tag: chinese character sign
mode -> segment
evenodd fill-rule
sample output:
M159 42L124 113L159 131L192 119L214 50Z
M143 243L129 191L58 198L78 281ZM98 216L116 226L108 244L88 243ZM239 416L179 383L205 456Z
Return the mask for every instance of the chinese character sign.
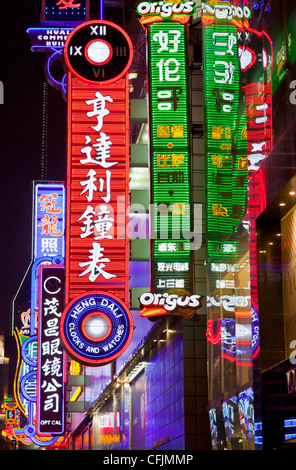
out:
M82 22L87 20L88 13L87 8L88 10L87 0L43 0L42 9L42 23L56 25L60 23L66 24L70 24L74 22Z
M128 95L127 76L107 86L87 85L69 74L68 114L71 131L69 135L68 177L69 185L68 201L69 219L67 246L67 278L66 297L67 301L90 289L96 289L112 291L122 299L128 299L127 289L128 283L128 242L125 230L127 223L127 210L129 198L128 187L128 152L129 148L128 133Z
M238 52L237 27L227 21L217 22L204 26L204 49L205 105L205 124L207 208L208 253L212 256L215 245L223 242L226 235L233 233L233 228L242 218L245 213L248 176L247 140L246 111L245 106L240 102L241 98L240 68Z
M39 435L62 435L65 429L65 357L65 353L62 347L61 342L59 329L61 316L64 308L64 279L65 273L64 266L51 265L40 267L40 295L39 316L38 339L37 394L37 426Z
M59 255L64 257L65 251L64 241L65 219L65 188L64 184L57 184L44 183L35 185L35 191L34 238L34 259L46 257L53 257Z
M152 244L152 255L154 259L152 269L153 289L163 291L176 288L190 289L190 251L185 246L187 241L183 234L190 231L190 189L189 166L188 104L185 26L177 22L164 21L151 24L148 28L149 62L149 75L151 174L151 200L154 212L152 218L155 239Z

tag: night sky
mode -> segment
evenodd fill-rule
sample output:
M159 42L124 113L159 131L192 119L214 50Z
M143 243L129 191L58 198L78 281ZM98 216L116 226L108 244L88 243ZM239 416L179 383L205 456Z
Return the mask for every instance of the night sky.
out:
M1 226L0 236L1 256L1 266L0 291L1 295L0 316L0 330L9 335L10 331L11 303L23 279L31 260L32 234L32 181L41 180L43 175L41 166L42 142L43 91L46 81L44 70L47 54L32 52L27 28L40 26L41 0L15 0L2 2L1 8L0 79L4 86L4 104L0 104L0 158ZM56 181L64 181L66 176L66 104L60 92L48 85L48 97L47 180Z

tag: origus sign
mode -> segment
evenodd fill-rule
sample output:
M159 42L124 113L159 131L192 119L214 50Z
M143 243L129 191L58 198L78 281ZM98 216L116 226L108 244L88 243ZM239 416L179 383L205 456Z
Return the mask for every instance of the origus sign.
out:
M138 14L142 16L141 20L140 20L142 24L169 19L183 23L187 23L190 17L195 11L195 1L181 1L177 2L163 1L158 2L142 2L138 5L136 10Z
M142 308L141 315L143 317L149 317L162 316L170 314L180 315L188 319L194 317L195 311L202 306L200 295L190 295L186 292L177 289L172 291L161 294L155 294L148 292L141 295L139 300Z
M128 306L128 278L129 242L126 232L129 197L129 98L128 71L133 55L132 44L127 34L115 24L105 21L98 20L84 23L74 29L67 39L64 50L64 57L68 70L68 164L67 197L66 282L66 305L80 296L94 290L111 294ZM65 331L61 333L68 348L70 338ZM93 356L89 359L93 364L102 363ZM82 323L75 326L82 329Z

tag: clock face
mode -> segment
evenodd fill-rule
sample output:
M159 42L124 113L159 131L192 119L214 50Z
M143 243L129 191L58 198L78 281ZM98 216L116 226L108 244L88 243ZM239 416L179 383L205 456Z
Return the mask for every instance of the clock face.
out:
M111 83L121 78L128 70L131 64L133 56L133 47L130 39L124 30L111 22L97 20L84 23L73 30L66 42L64 50L64 57L68 68L73 75L85 82L90 83Z

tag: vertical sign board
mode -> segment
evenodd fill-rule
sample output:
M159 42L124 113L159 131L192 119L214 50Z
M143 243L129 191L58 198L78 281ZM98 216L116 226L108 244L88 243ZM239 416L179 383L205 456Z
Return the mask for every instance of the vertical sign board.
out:
M67 299L71 300L82 292L95 288L112 292L127 301L128 271L128 241L125 233L127 208L129 199L128 186L128 131L127 114L128 92L126 77L108 86L93 86L82 83L76 77L72 77L68 96L71 120L71 156L68 173L70 179L68 203L69 225L67 244Z
M62 435L65 430L65 384L66 376L64 356L64 351L62 347L60 336L59 325L64 306L64 279L65 273L64 266L56 265L44 265L40 267L39 283L38 352L37 385L37 411L38 435Z
M153 212L152 221L151 262L151 291L160 292L178 288L191 291L192 278L190 266L191 253L189 235L191 226L190 193L190 160L188 92L187 60L186 53L186 24L194 10L194 2L181 2L173 4L141 2L136 9L142 17L140 21L143 25L147 25L148 49L148 63L150 131L151 200Z
M104 292L125 305L129 302L128 279L129 241L127 235L129 195L129 101L128 70L132 60L132 44L127 34L118 26L106 21L97 20L84 23L76 28L68 37L64 51L65 62L69 70L68 79L68 154L67 207L66 294L66 307L62 321L64 330L72 325L67 320L71 317L76 298L82 303L81 295L87 296L90 291L98 299L94 292ZM93 351L99 351L100 338L91 338L74 314L77 321L76 332L82 343L93 341ZM90 356L81 357L73 352L75 345L70 344L72 336L69 331L62 330L63 341L68 353L84 364ZM97 312L101 304L100 300L95 300L94 305L95 321L112 322L112 314L108 320L104 312ZM101 364L101 358L92 357L91 364L96 365ZM92 315L89 309L84 315ZM128 342L132 339L127 335Z
M251 293L253 314L256 318L258 307L257 264L256 219L266 207L266 196L265 192L266 176L264 171L258 171L272 150L273 146L272 100L274 59L274 46L270 38L264 30L258 31L252 28L239 29L238 38L240 51L241 69L245 76L245 83L244 90L246 102L247 114L248 162L249 183L248 192L248 206L250 266L250 273Z
M129 98L128 77L126 73L119 73L124 63L129 64L129 54L130 46L127 40L113 25L89 22L77 27L69 37L66 46L66 61L75 74L69 73L68 105L69 127L68 158L68 190L67 207L68 219L67 242L67 275L66 298L67 302L84 292L95 289L107 290L128 303L128 238L125 232L127 224L127 212L129 201L129 131L128 108ZM97 44L103 45L97 58ZM115 80L118 74L122 76Z
M241 90L239 53L238 55L237 25L240 18L234 17L236 13L228 1L223 5L203 3L203 24L205 103L205 124L207 209L208 255L212 256L219 244L220 250L218 256L230 259L237 254L237 246L235 242L224 242L227 236L232 234L234 228L245 214L248 169L246 115L245 110L240 104ZM244 13L249 16L249 8Z
M50 422L45 433L42 429L43 420L41 411L41 407L51 407L50 403L44 400L42 394L45 382L44 377L51 374L50 368L46 369L47 365L43 363L43 353L49 348L49 361L53 360L54 354L58 354L58 359L62 372L66 363L64 351L56 347L60 341L59 330L59 316L56 312L53 320L51 316L54 310L48 311L50 298L44 299L40 286L42 270L45 269L49 272L54 269L53 262L59 265L59 270L63 269L65 250L64 234L65 228L65 183L49 183L45 182L39 183L34 182L33 199L33 245L31 275L31 308L22 314L23 323L27 327L20 332L15 331L20 352L18 370L16 375L15 394L21 410L27 418L27 423L23 430L24 435L29 442L45 446L50 445L57 437L64 432L64 421L61 417L61 411L64 406L65 388L64 379L57 385L59 396L59 417L56 421L60 423L58 428ZM59 380L56 364L53 363L52 371L55 375L54 380ZM63 299L64 290L61 285L60 298ZM50 335L55 337L50 345ZM51 308L57 308L57 303ZM49 391L54 392L51 386ZM39 411L35 410L37 405ZM44 326L47 321L47 327Z
M34 260L45 257L61 256L65 257L65 241L64 237L65 227L65 184L38 183L35 186L34 235Z
M65 427L64 413L65 401L65 381L64 370L66 362L66 356L60 345L59 322L64 303L64 274L65 240L65 183L45 183L35 183L34 214L34 243L33 250L34 264L32 268L32 284L31 311L38 313L38 320L36 325L31 316L31 338L37 326L37 367L36 374L37 384L36 435L41 436L55 436L63 434ZM50 285L57 281L59 275L59 288L55 294L48 289ZM30 424L34 430L31 411L29 417ZM53 410L53 417L49 418L51 410ZM58 266L52 265L56 262Z

